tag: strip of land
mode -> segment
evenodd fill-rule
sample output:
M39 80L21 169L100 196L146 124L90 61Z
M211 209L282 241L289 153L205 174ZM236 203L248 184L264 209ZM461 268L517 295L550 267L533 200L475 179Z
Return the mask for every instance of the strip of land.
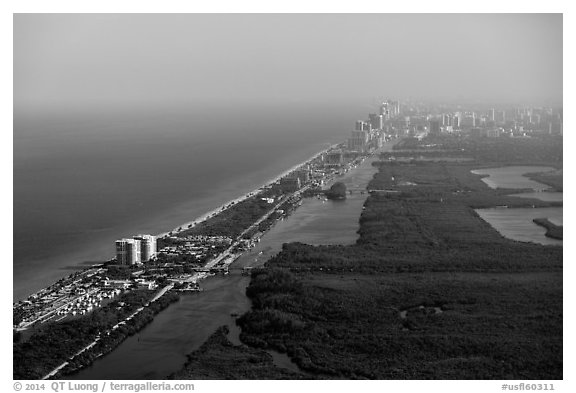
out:
M189 355L185 368L181 371L171 375L169 379L253 379L257 380L268 379L272 376L276 379L302 379L304 375L274 366L272 357L265 352L243 345L235 346L227 339L228 327L222 326L196 351ZM191 375L188 370L193 370Z
M335 148L334 146L285 172L304 176L295 187L286 187L278 180L227 204L190 224L165 234L158 241L159 255L143 264L120 265L114 259L73 274L32 295L28 299L15 303L13 307L14 341L14 379L58 378L77 371L110 352L124 340L150 322L154 315L179 298L173 291L200 291L199 281L216 273L227 274L229 265L258 241L260 237L278 221L298 207L303 193L320 189L321 185L362 161L363 155L353 154L345 165L336 169L323 164L322 154ZM64 337L67 341L54 346L54 350L48 350L57 336ZM293 172L302 166L302 173ZM147 304L140 304L143 296Z
M563 239L563 226L556 225L549 220L545 218L538 218L533 220L533 222L545 228L546 232L545 236L556 239L561 240Z

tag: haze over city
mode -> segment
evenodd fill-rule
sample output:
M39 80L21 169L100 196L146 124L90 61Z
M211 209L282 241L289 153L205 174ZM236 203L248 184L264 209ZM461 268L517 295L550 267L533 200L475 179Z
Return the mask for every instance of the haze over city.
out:
M14 16L14 98L17 110L29 106L174 104L245 103L371 102L377 96L457 101L543 105L560 105L562 97L562 14L268 14L55 14L49 15L19 14Z

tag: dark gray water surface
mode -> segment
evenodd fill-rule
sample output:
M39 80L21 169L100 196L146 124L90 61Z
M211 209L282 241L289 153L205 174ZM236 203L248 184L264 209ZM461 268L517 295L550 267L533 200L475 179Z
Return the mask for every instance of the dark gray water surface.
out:
M551 207L549 208L502 208L480 209L476 210L481 217L490 224L504 236L514 240L526 242L533 242L546 245L563 245L562 240L553 239L545 236L546 229L533 223L534 218L547 218L556 225L563 225L563 207ZM548 172L555 169L550 167L526 166L509 166L505 167L481 169L472 171L472 173L490 175L482 179L490 188L533 189L535 192L528 192L511 195L523 198L531 198L548 201L563 202L563 192L548 192L549 186L543 184L530 179L523 175L529 173Z
M475 210L483 219L489 223L504 236L511 239L526 242L533 242L546 245L563 245L562 240L553 239L545 236L546 229L540 226L535 224L532 220L536 218L547 218L556 225L563 225L562 215L564 210L560 207L552 207L550 208L501 208L481 209Z
M204 292L183 296L180 301L159 314L147 327L121 344L117 349L74 376L74 379L150 379L163 378L181 368L186 360L185 355L196 349L220 326L226 324L230 326L235 323L235 318L230 314L242 314L250 309L250 301L245 295L245 289L249 282L249 277L241 276L238 270L233 270L228 276L213 277L201 282ZM313 244L353 244L358 237L359 219L367 194L357 192L348 197L345 201L322 201L315 198L305 198L303 204L291 216L280 222L264 235L257 246L237 260L231 267L258 266L280 250L283 243L297 241ZM364 163L335 181L342 181L350 187L365 188L377 170L371 166L372 159L368 159ZM273 354L279 366L293 369L294 365L282 354Z
M14 298L19 299L88 264L113 256L115 239L140 233L158 233L172 229L253 189L333 143L341 142L347 135L357 110L349 108L290 106L275 108L258 106L250 107L235 105L229 107L161 109L80 113L14 113Z

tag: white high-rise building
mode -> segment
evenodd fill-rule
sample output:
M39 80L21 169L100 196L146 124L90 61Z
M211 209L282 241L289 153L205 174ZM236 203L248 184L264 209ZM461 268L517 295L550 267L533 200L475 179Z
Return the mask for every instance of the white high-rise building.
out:
M157 251L156 242L156 237L151 235L145 235L141 234L133 237L140 242L140 262L144 262L148 261L155 256Z
M385 121L390 119L390 110L389 105L387 102L383 102L380 107L380 115L382 115Z
M373 114L369 114L369 121L372 126L373 129L383 130L384 120L384 119L382 115Z
M135 239L122 239L116 241L116 247L117 263L124 265L131 265L140 262L140 241Z
M137 263L146 262L156 255L157 251L156 248L156 237L151 235L136 235L131 239L125 238L116 241L116 247L117 263L125 265L131 265Z

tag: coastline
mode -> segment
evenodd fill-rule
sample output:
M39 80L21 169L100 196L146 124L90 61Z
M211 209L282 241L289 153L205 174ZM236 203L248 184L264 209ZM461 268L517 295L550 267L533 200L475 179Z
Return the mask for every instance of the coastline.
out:
M454 245L454 249L449 251L462 253L463 259L472 259L476 264L471 267L476 274L479 269L493 270L495 265L493 261L482 259L474 260L475 256L468 254L471 248L467 246L460 250L458 245L463 241L466 243L467 239L459 238L461 231L455 234L450 231L443 228L438 228L439 225L445 225L445 221L441 220L449 213L451 217L454 212L466 213L470 210L469 201L465 200L455 193L448 192L455 188L449 187L447 192L444 184L436 186L441 194L440 204L438 204L436 199L430 197L430 193L426 189L422 189L414 182L416 188L413 189L418 200L413 199L408 201L402 198L400 193L396 199L394 194L391 198L384 198L376 193L370 196L370 200L366 207L366 211L362 213L361 222L361 226L367 223L370 225L374 224L374 218L380 217L379 212L384 208L389 209L391 204L398 208L388 210L396 212L392 218L399 222L404 223L408 222L402 214L402 212L425 211L426 215L419 216L418 231L401 231L417 234L424 234L414 239L402 239L407 244L414 244L418 255L416 259L406 262L403 255L400 260L395 260L399 267L403 267L407 262L417 270L422 266L419 266L420 256L422 252L431 252L430 245L435 246L447 240L435 234L440 233L444 236L450 236L457 240L449 243ZM384 264L380 263L370 265L365 262L372 261L371 252L378 251L378 257L374 256L377 262L383 253L387 257L392 257L386 261L394 261L398 255L395 254L396 249L390 248L389 244L395 244L403 253L406 248L398 239L391 239L393 242L386 242L385 248L380 248L380 244L374 240L380 237L378 232L384 230L386 234L395 232L387 231L385 226L389 224L388 220L375 222L378 226L375 231L362 231L362 227L358 232L361 237L357 244L349 247L340 247L332 248L329 246L322 248L321 252L327 253L323 259L313 258L315 265L312 269L316 269L318 260L321 264L320 271L326 270L330 271L335 270L343 274L349 275L351 281L356 281L359 274L369 275L371 278L380 274L382 277L376 279L382 281L375 283L376 293L380 293L380 286L384 284L388 285L389 273L384 266L388 266L388 263ZM522 252L528 259L528 263L536 263L535 268L542 268L537 263L542 263L536 255L538 251L546 251L546 257L549 257L548 250L542 250L530 245L513 244L498 237L494 237L496 231L485 232L486 226L482 225L478 225L478 221L474 215L465 214L461 214L457 225L463 225L477 234L474 238L482 240L491 245L495 244L499 247L498 251L504 251L509 252L516 256L518 251ZM372 179L379 185L370 189L384 190L390 187L404 187L400 184L390 184L390 178L393 183L396 178L405 178L410 180L427 175L426 178L439 179L444 179L446 167L445 165L436 164L422 168L415 168L408 165L399 167L393 166L380 165L379 174ZM309 285L309 283L297 281L306 275L306 269L310 270L309 262L313 259L304 255L310 252L316 253L319 250L315 250L304 244L295 244L285 249L271 262L279 267L292 271L300 269L303 274L292 277L290 283L295 285L295 288L299 288L300 284L305 285ZM453 164L448 167L453 172L454 183L459 187L466 185L479 199L486 199L494 203L504 204L504 199L510 196L500 195L495 191L486 190L486 185L481 180L476 177L470 177L471 172L469 168L462 168L457 165ZM314 372L319 372L325 369L323 365L316 365L310 362L310 357L304 352L299 351L294 345L299 345L288 341L275 349L282 352L284 347L290 356L295 358L295 361L298 366ZM496 272L503 274L502 282L495 283L493 290L497 292L500 291L500 286L506 285L506 281L512 279L509 276L510 272L515 273L519 272L524 273L519 267L512 265L510 266L504 266ZM256 325L252 326L251 321L243 316L242 331L249 335L251 332L251 327L259 326L259 320L268 318L268 314L253 310L251 314ZM455 296L459 296L459 293L454 294L446 293L439 297L434 301L435 307L439 307L442 313L452 311L456 306L445 299ZM280 319L280 327L284 326L284 322L290 326L302 326L305 315L310 315L309 311L320 312L323 310L307 310L303 308L301 313L302 317L296 317L296 319ZM403 271L396 271L397 276L393 278L398 280L398 293L412 293L411 290L406 291L402 290L404 285L408 285L408 289L412 288L413 282L409 280L403 282ZM454 270L459 271L461 266L453 263L450 259L446 259L439 274L452 272ZM345 376L352 377L359 375L365 378L378 378L380 374L376 374L372 371L363 374L350 373L347 370ZM324 278L326 284L335 285L335 289L339 289L333 293L339 293L341 280L336 283L332 283L333 273L329 276ZM483 293L482 281L471 280L477 286L478 292L475 294L482 300ZM334 376L340 376L342 365L335 364L325 370L333 370ZM247 344L256 347L258 343L263 341L260 336L254 334L253 341L247 340ZM391 306L385 309L393 308L398 303L412 302L414 300L399 298L393 301ZM476 311L482 315L492 315L492 309L487 310L483 308L481 303ZM347 319L338 318L335 323L339 324L344 320L357 320L356 316L352 312ZM356 261L359 250L367 253L368 258ZM316 290L313 286L309 286L307 291L312 291L300 293L304 295L314 294ZM354 300L354 296L360 291L354 290L344 297ZM411 330L414 325L409 321L404 321L403 323L406 329ZM253 193L249 193L237 199L247 198L262 190L258 189ZM285 174L299 167L306 164L307 161L304 162L289 169ZM372 345L372 336L366 336L366 345ZM219 214L227 209L225 205L212 214ZM335 328L328 323L325 327L327 331L331 331ZM456 302L458 304L468 304L466 299L461 299ZM550 250L550 253L553 257L558 255L558 250ZM423 208L414 210L409 208L413 208L412 204L417 204ZM494 257L496 262L500 257L500 253L487 256ZM349 305L351 309L356 309L357 303L352 302ZM366 319L372 321L376 315L366 315ZM558 272L553 269L550 271L544 270L554 276ZM425 282L423 288L415 288L425 291L429 290ZM274 269L271 276L272 282L276 281L273 275L277 273ZM231 259L225 262L226 269L233 260ZM263 300L255 303L263 304L267 294L260 300ZM406 313L404 316L400 313L399 319L406 319ZM368 287L362 284L358 289L365 289ZM215 259L221 259L226 255L221 254ZM343 299L337 297L333 300L338 302ZM214 261L210 261L204 268L208 267ZM336 339L342 339L342 335L338 334ZM314 341L318 337L311 336L310 339ZM205 220L214 215L207 214ZM301 302L301 306L307 306L306 302ZM358 297L357 301L364 301L366 300ZM503 304L502 307L509 308L508 304ZM336 259L329 254L331 254L339 256ZM462 273L468 273L467 269L463 269ZM515 259L508 258L513 264ZM361 248L365 245L370 245L365 249ZM278 311L281 312L287 311L279 308ZM550 280L554 281L556 277L551 277ZM378 315L386 315L384 311ZM312 157L318 157L321 152ZM434 253L437 248L432 247ZM436 291L431 294L437 296ZM273 307L283 305L279 303ZM341 258L344 252L345 258ZM261 273L253 272L253 275ZM377 310L376 304L373 310ZM376 246L380 249L374 250ZM463 231L463 233L468 233L468 231ZM523 258L522 263L526 263ZM440 275L438 279L443 279ZM276 333L271 330L271 334ZM544 268L548 269L547 264ZM421 228L426 229L423 232ZM446 284L452 284L450 281ZM411 318L415 318L412 314Z
M232 207L232 201L236 203L251 197L259 192L267 185L271 184L306 164L316 159L326 152L339 145L335 144L316 153L309 158L291 167L267 182L262 186L233 200L201 216L191 223L196 225L214 216L223 212ZM98 355L95 355L92 350L89 355L83 356L81 363L83 363L79 368L85 367L98 357L102 356L111 351L127 337L123 337L120 341L115 341L114 345L107 345L106 349L101 348ZM230 264L238 258L243 252L239 254L230 254L230 250L226 250L208 263L206 267L213 265L216 262L224 261L226 266ZM47 373L46 378L57 378L62 372L66 374L70 371L69 370L68 361ZM197 282L210 276L209 274L201 272L197 272L188 277L187 281ZM103 264L95 264L91 266L80 270L71 274L83 274ZM164 291L156 296L153 301L163 296L168 291ZM50 288L49 286L37 292L38 294ZM148 320L142 327L151 321ZM90 357L92 361L84 358Z
M330 146L314 154L305 160L300 162L285 170L281 173L266 181L259 187L236 198L228 201L217 207L199 216L193 220L189 221L170 231L160 233L154 236L159 238L166 236L171 232L176 233L192 228L216 215L225 211L232 206L247 199L256 194L264 187L273 183L300 167L313 160L328 151L337 147L340 143L335 144L330 144ZM28 294L17 299L13 298L13 304L28 298L32 296L36 296L46 290L56 282L56 280ZM68 275L58 277L61 279L80 273L85 272L96 267L102 266L102 263L96 263L84 267L80 266ZM203 272L194 276L194 280L201 280L206 276ZM102 257L102 260L108 261L115 256Z
M271 348L287 355L300 369L327 379L425 379L435 376L441 379L562 379L562 249L506 239L473 214L472 210L479 201L499 207L512 198L491 189L464 166L454 163L439 163L423 166L382 162L372 184L375 189L395 189L400 193L387 195L373 193L369 196L360 220L359 241L350 247L329 246L320 248L300 243L287 244L280 253L266 263L267 269L253 272L248 294L252 301L252 310L238 319L243 344L264 351ZM232 347L209 341L205 348L190 354L190 359L209 361L211 352L218 354L221 361L238 358L241 354ZM193 379L200 377L193 367L178 374ZM536 344L545 348L534 357L527 356ZM396 178L415 183L410 188L395 182ZM428 179L429 183L417 185L419 179ZM219 369L209 375L217 380ZM243 378L242 370L231 377ZM389 354L386 362L382 362L382 354ZM467 190L465 196L453 189Z
M550 238L559 240L563 240L563 226L554 224L550 219L546 218L536 218L531 220L536 224L546 229L545 237L546 236Z
M160 234L154 235L159 238L169 235L171 233L178 233L188 229L192 228L219 213L224 211L232 205L243 201L258 193L263 188L278 181L290 173L321 155L340 145L338 144L334 144L329 147L317 153L305 160L291 167L280 174L266 181L259 187L236 198L228 201L217 207L216 208L205 213L191 221L186 222L175 228L171 231L159 233Z
M195 319L195 324L201 323L207 336L203 337L203 332L198 331L195 336L201 337L198 342L198 347L211 335L218 326L225 325L235 327L234 321L237 316L249 311L249 304L246 308L238 306L238 300L236 297L232 306L222 306L223 308L218 311L219 315L215 317L214 310L210 310L210 316L205 315L206 304L200 300L192 302L196 307L191 307L190 299L197 299L207 295L214 296L219 299L224 292L228 296L234 297L238 296L242 298L241 303L248 299L245 295L245 289L249 281L249 275L241 274L240 271L244 266L253 266L251 262L255 257L262 261L271 252L266 245L267 233L262 236L262 242L255 246L255 248L247 251L238 258L234 260L230 266L231 271L229 275L218 275L208 277L203 286L206 291L190 297L184 296L185 301L188 306L176 306L176 308L181 307L180 312L186 311L186 313L195 312L199 312ZM121 347L119 352L111 353L112 359L102 359L97 362L102 362L93 369L79 371L79 375L70 376L73 379L100 379L104 374L100 374L103 369L106 370L112 365L117 364L119 358L126 356L126 351L130 352L136 344L136 339L132 338L124 347ZM358 216L362 210L359 205L353 217L355 228L347 228L353 239L343 244L352 244L357 240ZM172 309L166 312L169 314L162 314L160 325L166 324L169 319L164 318L173 318L181 319L180 313ZM152 337L144 333L139 333L138 342L143 342L151 340L155 342L154 333L149 333ZM372 173L376 171L368 161L365 164L357 166L367 168L370 173L369 178L372 178ZM181 367L181 364L164 375L160 372L156 377L163 378L173 373ZM345 176L350 177L363 176L357 173L358 169L352 169ZM115 377L129 379L131 375L115 375ZM309 198L311 203L323 203L315 198ZM286 220L278 225L281 226L293 219L291 215ZM205 318L215 318L214 326L212 326L212 321L208 322ZM367 193L362 195L362 204L368 195ZM183 333L182 331L171 332L177 336ZM264 243L264 254L258 252L261 248ZM151 327L152 331L159 328L152 325ZM276 225L269 229L275 232ZM293 213L297 215L300 207ZM196 346L189 350L192 351L198 348ZM328 244L328 237L323 243ZM359 197L359 192L354 196ZM166 353L160 356L168 356ZM304 207L308 202L304 202ZM279 252L280 249L273 252ZM353 182L357 183L358 179ZM171 324L175 322L173 319ZM169 317L167 315L173 315Z

